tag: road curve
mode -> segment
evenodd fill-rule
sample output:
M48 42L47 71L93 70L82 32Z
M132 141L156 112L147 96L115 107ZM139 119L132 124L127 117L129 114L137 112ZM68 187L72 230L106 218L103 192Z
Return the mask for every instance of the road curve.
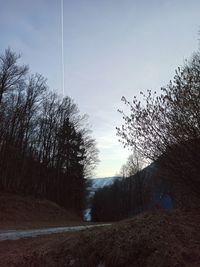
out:
M55 227L39 229L25 230L14 230L4 231L0 231L0 241L11 240L16 240L21 238L34 237L43 235L47 235L51 234L68 232L72 232L85 230L91 228L107 226L112 225L110 224L99 224L97 225L92 225L78 226L60 227Z

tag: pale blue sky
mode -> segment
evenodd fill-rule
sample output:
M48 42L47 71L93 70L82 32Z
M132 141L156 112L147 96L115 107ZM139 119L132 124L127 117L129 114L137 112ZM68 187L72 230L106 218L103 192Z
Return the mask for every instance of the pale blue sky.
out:
M132 99L134 95L139 95L139 91L149 89L157 90L173 78L175 68L183 63L184 59L190 56L198 48L197 35L200 23L200 1L190 0L98 0L64 0L64 23L65 75L65 94L71 96L79 106L81 113L87 113L90 117L88 122L92 125L93 135L97 139L101 162L96 172L96 176L111 176L118 172L129 153L117 140L115 127L121 125L122 120L116 109L123 108L120 100L122 95ZM61 61L61 47L60 0L0 0L0 52L9 46L17 52L21 52L23 62L29 64L32 72L39 72L48 78L49 87L61 94L62 90Z

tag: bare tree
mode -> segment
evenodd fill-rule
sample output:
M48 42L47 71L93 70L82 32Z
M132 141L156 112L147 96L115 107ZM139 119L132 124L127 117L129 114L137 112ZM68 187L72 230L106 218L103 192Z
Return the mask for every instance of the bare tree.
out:
M15 53L9 48L5 50L5 53L0 56L0 103L1 105L3 94L6 92L15 88L21 84L24 80L24 78L28 71L28 67L24 65L20 66L18 64L18 60L20 59L20 55L18 55Z
M118 134L125 146L134 147L145 157L152 160L158 160L160 164L165 168L168 173L168 178L173 176L173 182L177 181L188 186L194 192L200 192L200 185L199 168L200 164L198 155L200 150L199 139L200 141L200 53L195 53L191 60L187 61L183 67L177 69L173 82L172 81L165 87L161 88L162 94L157 96L156 92L152 93L149 89L147 95L140 93L143 97L142 104L135 96L133 101L128 101L124 96L121 100L131 109L128 115L121 111L124 119L124 124L121 128L117 128Z
M0 186L2 190L38 196L50 199L66 207L80 210L83 202L84 184L84 178L91 174L98 161L98 151L96 147L96 142L91 136L90 132L85 125L85 120L86 116L80 114L78 107L70 97L60 98L49 90L46 83L46 80L41 74L29 75L27 66L20 66L18 61L20 57L8 48L0 58L0 166Z

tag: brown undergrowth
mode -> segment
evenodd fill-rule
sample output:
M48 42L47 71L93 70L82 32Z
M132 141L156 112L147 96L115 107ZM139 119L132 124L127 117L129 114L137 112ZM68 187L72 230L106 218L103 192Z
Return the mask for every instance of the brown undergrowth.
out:
M164 211L147 212L132 219L101 228L88 230L83 232L51 236L47 237L22 240L12 242L8 241L1 243L0 248L5 244L9 249L4 255L10 255L8 264L15 264L6 266L18 266L22 267L33 266L42 267L46 266L51 267L71 266L80 267L124 267L138 266L141 267L194 267L200 266L200 211L195 210L191 211L177 211L168 212Z
M70 226L72 223L76 224L80 224L81 218L74 213L65 209L50 201L44 200L36 199L32 197L25 197L13 194L5 193L0 192L0 230L14 229L18 229L35 228L49 226L56 226L65 225L69 222Z

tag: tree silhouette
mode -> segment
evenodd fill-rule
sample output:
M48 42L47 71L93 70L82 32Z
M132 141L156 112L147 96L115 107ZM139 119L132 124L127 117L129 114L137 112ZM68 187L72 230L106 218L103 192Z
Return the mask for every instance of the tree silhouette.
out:
M98 152L95 141L91 136L89 130L84 126L85 116L80 115L78 107L70 97L66 97L62 100L54 93L49 90L44 77L41 74L29 75L27 66L19 65L18 61L20 56L8 49L0 57L0 165L0 189L6 191L10 191L22 194L27 194L52 200L68 208L80 211L83 205L84 183L84 179L94 167L98 160Z
M165 87L161 88L162 94L157 96L156 92L148 91L147 95L140 93L143 97L142 103L135 96L133 101L129 101L123 96L122 100L130 109L130 114L126 115L123 111L119 111L123 115L124 123L121 128L117 128L117 133L122 142L125 146L134 147L145 157L154 161L157 160L164 171L162 175L173 183L177 183L186 187L194 193L200 194L200 163L199 159L200 147L200 61L200 53L195 53L189 61L186 61L183 67L177 69L173 82L172 81Z

